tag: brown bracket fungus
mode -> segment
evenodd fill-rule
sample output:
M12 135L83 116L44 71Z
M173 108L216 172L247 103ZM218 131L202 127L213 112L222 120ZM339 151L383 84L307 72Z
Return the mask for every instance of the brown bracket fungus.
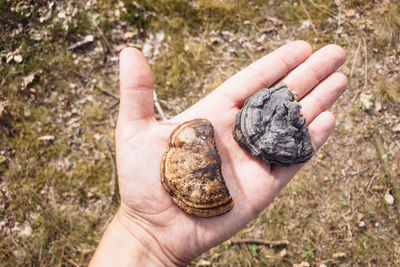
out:
M230 211L233 207L234 203L230 195L221 172L221 160L216 147L213 128L210 122L205 119L196 119L184 123L180 125L173 131L169 140L168 149L163 156L161 166L161 182L165 189L171 196L176 205L187 213L201 217L210 217L220 215Z
M237 115L233 131L233 135L238 144L249 151L252 156L267 162L280 164L284 166L289 166L290 164L303 163L309 160L313 154L313 150L309 133L306 125L306 121L301 112L301 107L299 103L295 101L295 96L285 84L280 83L274 87L267 89L262 89L246 100L244 105Z

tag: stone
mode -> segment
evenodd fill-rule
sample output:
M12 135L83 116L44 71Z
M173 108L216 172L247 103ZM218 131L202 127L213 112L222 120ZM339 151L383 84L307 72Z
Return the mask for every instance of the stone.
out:
M388 193L384 195L384 198L387 204L392 205L394 204L394 197L390 194Z

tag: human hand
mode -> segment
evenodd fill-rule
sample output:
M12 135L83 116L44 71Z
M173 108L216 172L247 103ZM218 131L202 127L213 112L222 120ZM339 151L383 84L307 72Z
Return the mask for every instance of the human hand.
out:
M142 53L130 47L122 51L120 65L120 110L116 134L117 163L121 200L121 207L102 240L92 260L93 265L105 265L113 254L112 260L133 264L138 256L145 256L148 260L161 265L179 265L188 263L203 252L229 238L243 227L267 206L304 164L285 167L277 165L271 166L254 158L233 140L232 129L237 113L246 99L260 89L270 87L278 81L283 81L297 95L310 132L314 150L318 150L327 139L335 125L334 115L326 111L347 88L347 78L336 70L344 63L346 57L343 49L335 45L329 45L312 54L311 47L306 42L296 41L281 47L252 64L229 79L207 96L192 107L168 121L156 121L154 117L153 96L153 80L150 68ZM217 147L221 157L223 176L235 204L234 208L226 214L211 218L199 218L187 214L177 207L162 186L160 180L161 155L165 152L170 134L177 125L194 118L207 118L214 126Z

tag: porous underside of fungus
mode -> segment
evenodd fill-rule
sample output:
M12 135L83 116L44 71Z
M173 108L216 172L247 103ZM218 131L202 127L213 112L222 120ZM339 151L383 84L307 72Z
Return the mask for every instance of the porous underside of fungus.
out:
M223 214L231 210L234 204L224 180L221 170L221 160L217 150L214 138L214 131L210 122L205 119L197 119L180 124L173 132L169 140L168 149L163 155L161 167L161 180L162 184L166 190L171 196L176 205L188 213L194 215L201 217L210 217Z
M238 144L249 151L251 155L257 158L270 163L277 163L286 166L293 164L307 162L311 157L313 153L313 149L305 118L301 115L301 107L299 103L295 101L295 97L291 90L284 84L280 83L274 87L266 89L262 89L246 100L244 105L237 115L233 131L233 135Z

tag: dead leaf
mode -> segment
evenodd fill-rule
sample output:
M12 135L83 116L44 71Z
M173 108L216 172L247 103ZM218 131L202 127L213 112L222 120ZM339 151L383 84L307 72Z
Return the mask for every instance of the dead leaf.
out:
M396 172L397 172L398 165L397 162L393 161L391 165L392 169Z
M55 138L55 136L51 135L44 135L46 136L42 136L37 139L38 141L45 142L49 142L54 140Z
M2 114L4 110L8 103L7 101L4 101L0 102L0 119L2 116Z
M383 191L387 188L385 186L375 185L372 187L372 190L377 191Z
M0 155L0 165L6 161L6 157L4 155ZM0 183L1 183L1 182L0 181Z
M95 133L93 136L93 138L97 141L99 141L102 137L102 135L98 133Z
M23 78L22 86L24 87L24 89L28 87L31 82L32 84L32 82L34 79L36 74L35 73L31 73L26 76L24 77Z
M353 9L346 9L344 12L347 17L353 17L355 14L355 10Z
M357 221L360 222L364 216L362 213L357 213Z
M9 63L13 60L14 56L12 52L9 52L6 56L6 63Z
M304 261L298 264L293 264L293 267L310 267L310 264L307 262Z
M219 42L219 38L217 37L211 37L209 40L208 44L211 45Z
M202 259L195 265L198 266L211 266L211 262L203 259Z
M343 241L348 242L352 242L353 240L354 239L350 236L347 237L343 239L345 240Z
M399 123L395 125L394 125L392 129L393 132L400 132L400 123Z
M137 35L137 32L128 31L130 32L126 32L123 36L124 41L125 40L129 40L133 38L133 37Z
M23 113L25 117L30 117L31 115L31 109L30 111L29 107L25 106L24 107Z
M279 257L283 258L283 257L287 256L287 250L285 249L281 250L279 253Z
M264 50L265 48L262 46L260 46L256 48L257 49L255 50L259 52Z
M337 252L339 253L334 253L333 256L333 258L345 258L346 257L346 253L342 252Z

